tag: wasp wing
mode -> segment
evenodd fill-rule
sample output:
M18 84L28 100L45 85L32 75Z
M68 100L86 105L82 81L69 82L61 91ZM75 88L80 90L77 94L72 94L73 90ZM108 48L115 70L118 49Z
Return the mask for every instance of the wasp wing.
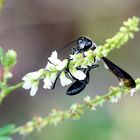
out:
M135 88L136 84L134 80L129 74L119 67L112 62L108 59L106 57L102 57L103 60L111 72L116 75L116 76L119 80L121 83L124 83L122 84L129 88Z

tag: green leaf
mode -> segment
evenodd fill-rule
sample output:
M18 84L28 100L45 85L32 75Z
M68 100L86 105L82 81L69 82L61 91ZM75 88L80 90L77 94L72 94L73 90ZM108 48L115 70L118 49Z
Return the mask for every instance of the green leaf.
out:
M3 49L0 47L0 61L3 66L4 64L5 54Z
M0 128L0 136L4 136L10 134L13 130L15 128L15 125L14 124L9 124L1 128ZM0 139L0 140L2 140ZM1 138L1 137L0 137Z
M12 140L12 138L4 136L5 137L0 137L0 140Z

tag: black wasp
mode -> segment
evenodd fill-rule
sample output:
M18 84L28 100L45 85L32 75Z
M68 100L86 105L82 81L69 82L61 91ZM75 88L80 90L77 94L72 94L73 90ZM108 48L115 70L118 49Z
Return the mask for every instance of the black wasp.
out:
M130 89L135 88L136 84L134 80L129 74L105 57L102 57L102 59L105 64L110 71L117 77L120 82L121 83ZM81 70L86 74L86 78L83 80L79 80L72 76L70 72L67 69L67 71L75 81L68 89L66 93L68 95L75 95L80 93L86 86L87 83L88 85L90 78L90 70L99 67L99 65L95 63L96 61L96 59L94 63L93 61L93 65ZM97 46L96 45L92 40L86 37L79 37L79 38L75 40L71 43L69 44L76 43L75 47L72 48L72 53L75 54L81 53L86 51L91 50L89 49L95 50ZM69 63L71 61L70 57L69 59Z

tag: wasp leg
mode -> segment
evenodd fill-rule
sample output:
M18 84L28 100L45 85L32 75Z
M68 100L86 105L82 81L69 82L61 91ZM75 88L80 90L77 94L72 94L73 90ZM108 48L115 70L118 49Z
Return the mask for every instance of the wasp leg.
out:
M75 48L72 48L72 53L73 55L77 53L79 51Z
M54 89L57 81L60 76L60 74L58 74L51 88L52 89Z
M92 66L88 66L88 69L91 69L89 70L97 68L100 66L97 64L93 64Z
M77 80L71 73L69 70L69 64L71 60L72 59L68 58L68 61L66 69L65 67L66 73L69 73L71 77L75 80Z

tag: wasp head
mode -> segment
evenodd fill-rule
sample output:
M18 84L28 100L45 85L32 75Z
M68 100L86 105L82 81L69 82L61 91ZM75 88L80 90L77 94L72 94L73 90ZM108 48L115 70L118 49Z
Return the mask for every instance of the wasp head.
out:
M91 39L90 39L86 37L80 37L77 41L77 49L79 52L83 52L88 50L91 49L95 49L96 47L96 46Z

